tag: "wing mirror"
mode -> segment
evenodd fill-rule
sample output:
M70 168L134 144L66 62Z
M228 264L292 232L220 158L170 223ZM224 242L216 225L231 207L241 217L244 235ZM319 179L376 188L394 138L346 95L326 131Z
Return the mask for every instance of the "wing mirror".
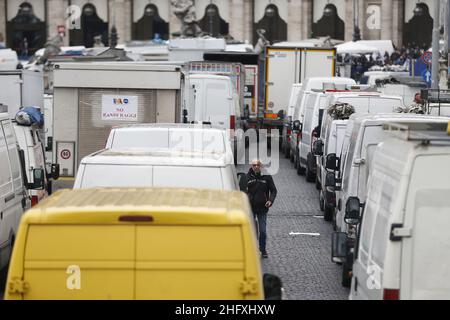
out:
M44 190L45 186L45 173L44 169L39 168L37 169L33 169L33 183L28 185L29 186L28 189L35 190Z
M338 161L339 163L339 158L335 155L337 154L329 154L326 159L326 169L333 171L338 171L339 166Z
M297 120L293 122L292 130L294 131L301 132L303 127L301 122L298 120Z
M363 206L360 201L358 197L350 197L347 201L346 206L344 220L346 224L351 225L356 225L360 223L361 215L360 216L361 209Z
M282 300L282 283L280 278L274 275L268 274L264 274L263 278L263 282L264 290L265 300Z
M314 146L313 148L315 156L323 156L324 152L324 144L323 140L318 139L314 144Z

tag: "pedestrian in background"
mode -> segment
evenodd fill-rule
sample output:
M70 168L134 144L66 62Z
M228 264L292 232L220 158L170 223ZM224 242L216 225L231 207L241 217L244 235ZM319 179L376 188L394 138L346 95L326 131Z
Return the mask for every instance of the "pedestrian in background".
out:
M269 258L266 250L267 234L267 215L274 202L277 195L277 191L272 176L262 174L262 164L260 160L254 160L247 176L247 191L257 227L259 237L259 247L262 258Z

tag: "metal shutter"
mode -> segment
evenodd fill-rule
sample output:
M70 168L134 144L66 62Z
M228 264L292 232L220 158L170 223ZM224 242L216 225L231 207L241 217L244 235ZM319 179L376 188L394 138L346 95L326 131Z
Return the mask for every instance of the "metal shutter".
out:
M138 123L156 123L156 90L143 90L99 89L79 89L79 119L78 123L79 127L78 148L78 164L83 157L104 148L111 129L114 126L130 124L136 124L136 122L122 121L106 121L102 120L102 95L119 95L138 96Z

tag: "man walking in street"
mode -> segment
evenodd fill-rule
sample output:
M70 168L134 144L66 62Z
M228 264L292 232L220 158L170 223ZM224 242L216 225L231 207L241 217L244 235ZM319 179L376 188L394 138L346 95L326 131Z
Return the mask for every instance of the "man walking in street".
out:
M266 247L267 234L266 230L267 222L267 215L274 202L277 195L277 191L272 176L268 175L263 175L261 171L262 169L262 164L260 160L255 160L252 162L252 166L247 176L247 191L250 202L255 219L257 222L257 228L259 231L259 247L262 258L268 258Z

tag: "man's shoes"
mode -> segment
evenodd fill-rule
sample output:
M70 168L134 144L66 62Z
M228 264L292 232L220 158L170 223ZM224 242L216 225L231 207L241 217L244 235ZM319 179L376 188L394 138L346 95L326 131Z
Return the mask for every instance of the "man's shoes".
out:
M261 257L265 259L269 258L268 257L268 255L266 251L262 251L261 253Z

